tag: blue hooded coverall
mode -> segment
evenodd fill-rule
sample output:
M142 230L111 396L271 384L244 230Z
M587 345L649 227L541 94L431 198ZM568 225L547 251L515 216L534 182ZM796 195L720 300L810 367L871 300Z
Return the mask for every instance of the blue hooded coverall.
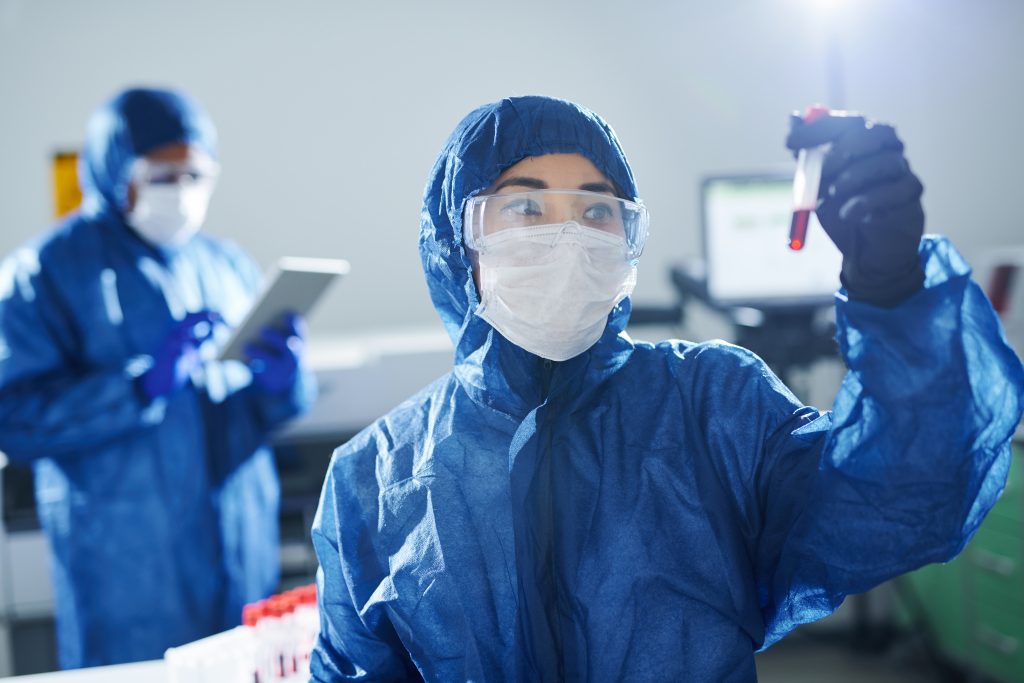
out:
M514 346L473 313L478 301L461 235L464 203L523 157L572 152L583 154L631 197L638 196L632 174L614 134L598 116L568 102L534 97L509 99L479 108L462 121L445 145L427 185L421 217L420 251L432 300L456 346L454 369L335 451L312 532L320 563L321 634L311 663L315 680L556 681L755 681L754 652L778 640L799 624L824 617L852 594L927 563L948 560L963 547L1001 491L1009 464L1009 440L1022 414L1024 372L967 266L946 240L926 237L919 249L926 273L925 288L896 308L883 309L837 296L837 337L849 370L831 413L803 406L753 353L726 343L638 342L624 334L630 301L614 307L601 340L577 358L554 364Z
M206 115L184 96L169 91L131 90L121 94L91 117L80 170L84 207L35 243L14 252L0 267L0 448L14 461L34 464L37 508L51 547L60 666L67 668L158 658L167 649L239 624L243 604L264 597L278 586L278 522L279 485L267 439L271 429L310 407L316 386L305 370L291 391L276 396L258 391L244 365L207 362L178 393L148 402L134 381L150 364L165 335L186 313L209 309L220 313L229 324L238 324L260 286L260 268L236 246L200 232L178 251L162 251L141 240L124 222L123 214L132 160L168 143L187 142L215 155L215 132Z

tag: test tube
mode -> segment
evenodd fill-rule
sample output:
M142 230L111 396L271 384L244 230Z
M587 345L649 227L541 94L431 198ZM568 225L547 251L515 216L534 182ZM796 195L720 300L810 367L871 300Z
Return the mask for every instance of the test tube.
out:
M265 626L263 622L266 615L265 602L261 602L246 604L243 608L243 626L249 628L253 634L256 645L251 666L253 670L252 683L271 683L272 663L269 647L266 642Z
M310 584L297 589L300 601L300 606L296 611L297 622L299 627L299 674L303 681L309 678L311 654L316 642L319 631L319 618L317 606L317 597L315 584Z
M810 215L817 205L823 161L830 145L826 144L817 147L801 149L798 154L793 186L793 212L789 236L789 248L797 252L805 247ZM828 108L818 105L807 108L803 119L807 124L828 114Z

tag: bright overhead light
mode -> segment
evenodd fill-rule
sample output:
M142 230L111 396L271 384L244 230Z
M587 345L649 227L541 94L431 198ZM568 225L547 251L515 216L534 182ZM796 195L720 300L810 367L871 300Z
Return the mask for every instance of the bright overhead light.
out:
M805 0L806 4L811 6L814 11L825 14L831 13L837 11L846 5L853 4L848 0Z

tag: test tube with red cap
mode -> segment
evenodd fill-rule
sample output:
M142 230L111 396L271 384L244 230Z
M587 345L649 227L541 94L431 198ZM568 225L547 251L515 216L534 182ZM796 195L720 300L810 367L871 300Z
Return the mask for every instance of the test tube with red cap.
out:
M257 645L252 661L252 671L246 673L246 679L258 683L275 683L294 680L304 680L308 677L311 653L319 631L319 617L316 603L317 597L315 583L276 594L258 602L245 605L242 614L243 628L251 632Z
M242 620L243 626L251 628L257 643L256 656L253 665L254 671L253 682L258 683L268 683L272 680L273 666L270 650L267 645L267 626L266 619L268 615L266 607L266 601L260 601L255 603L246 604L243 608L243 616Z
M825 144L817 147L801 149L798 154L793 186L794 202L789 237L789 248L795 251L802 250L806 243L808 227L811 213L817 205L823 161L830 145ZM807 108L803 119L805 123L810 123L828 114L828 108L818 105Z
M289 673L286 627L284 621L285 613L285 606L278 595L274 595L265 600L265 606L267 629L267 641L270 646L273 666L272 664L271 680L283 680Z
M296 626L299 636L298 653L299 657L298 666L300 675L308 677L312 650L315 645L319 631L319 619L316 601L316 590L315 583L295 589L300 603L295 612Z

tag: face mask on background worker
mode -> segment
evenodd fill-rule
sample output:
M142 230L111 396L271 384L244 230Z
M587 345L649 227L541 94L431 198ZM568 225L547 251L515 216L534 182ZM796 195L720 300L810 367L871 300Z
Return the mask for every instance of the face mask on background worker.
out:
M201 153L190 151L184 159L173 161L155 161L148 158L137 159L132 170L132 185L135 191L134 202L126 215L127 223L147 241L158 247L181 247L200 229L204 220L219 169L215 161Z
M636 265L647 234L648 216L642 204L624 200L609 193L574 190L539 190L489 194L470 199L465 213L464 234L477 266L480 303L475 312L508 340L534 354L553 361L565 361L589 349L601 336L612 308L631 294L636 283Z

